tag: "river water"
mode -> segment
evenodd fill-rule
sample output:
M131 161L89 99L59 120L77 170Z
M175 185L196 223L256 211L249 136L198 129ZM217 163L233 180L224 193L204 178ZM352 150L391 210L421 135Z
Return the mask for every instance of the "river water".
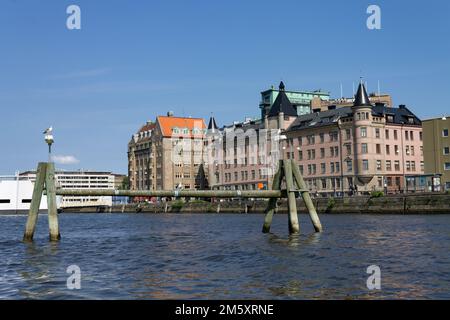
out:
M26 220L26 215L0 215L0 299L321 299L394 299L399 298L416 299L425 298L450 299L450 215L321 215L325 230L324 234L314 234L308 216L300 215L301 235L288 237L287 215L275 215L271 234L261 234L264 215L186 214L61 214L60 219L61 242L48 243L47 215L40 215L34 243L26 244L21 241ZM379 266L381 273L381 290L367 289L367 268L372 265ZM66 283L70 274L65 272L70 265L77 265L81 272L81 290L68 290Z

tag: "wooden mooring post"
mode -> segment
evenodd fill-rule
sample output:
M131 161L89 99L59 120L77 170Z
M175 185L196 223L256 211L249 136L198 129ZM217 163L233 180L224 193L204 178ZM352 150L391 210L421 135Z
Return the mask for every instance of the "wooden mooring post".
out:
M273 178L272 190L280 190L283 179L285 177L288 199L289 231L291 234L300 232L297 212L296 201L295 197L296 193L300 193L307 209L311 220L316 232L322 232L323 228L305 182L304 181L300 171L294 160L280 160L277 171ZM263 233L269 233L273 216L276 206L277 199L270 199L266 212L264 224L262 229Z
M123 190L99 189L62 189L56 188L55 170L54 163L39 163L38 166L31 204L23 238L24 241L32 241L37 221L42 196L45 192L47 196L50 241L57 241L61 239L59 229L56 196L125 196L134 197L138 196L155 197L168 197L181 198L185 197L216 198L237 198L241 199L256 198L265 198L269 199L262 232L269 233L278 198L288 198L289 226L289 233L294 234L300 232L296 201L296 195L301 194L309 213L312 222L316 232L322 232L323 229L308 190L299 169L293 160L283 160L279 162L278 169L274 177L271 190L151 190L145 191ZM285 182L286 189L282 190L283 178ZM217 210L220 211L220 202Z
M49 241L56 241L60 240L60 237L57 212L56 195L55 170L54 163L39 163L36 174L36 179L33 191L32 199L23 239L25 241L32 241L34 236L42 195L45 187L47 198L49 232Z

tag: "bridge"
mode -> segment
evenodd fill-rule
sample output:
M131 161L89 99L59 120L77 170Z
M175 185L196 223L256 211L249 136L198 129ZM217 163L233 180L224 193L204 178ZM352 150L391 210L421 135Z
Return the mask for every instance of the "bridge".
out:
M288 221L290 234L300 233L296 202L296 198L299 194L305 203L312 223L316 232L322 232L323 228L301 173L293 160L279 160L278 169L273 179L272 190L156 190L139 191L131 190L91 189L64 189L56 188L55 175L55 167L53 162L42 162L38 164L33 194L24 234L23 241L32 241L37 223L40 202L44 193L47 197L49 232L49 241L59 241L61 237L59 227L56 200L56 196L126 196L131 197L144 196L148 197L201 198L262 198L269 199L263 226L262 232L269 233L278 198L288 198L289 217Z

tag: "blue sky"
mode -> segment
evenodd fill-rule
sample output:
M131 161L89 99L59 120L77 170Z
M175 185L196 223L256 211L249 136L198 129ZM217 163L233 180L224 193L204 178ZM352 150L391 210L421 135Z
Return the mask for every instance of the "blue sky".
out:
M173 109L176 115L208 117L213 111L220 125L259 114L260 91L284 81L287 89L326 90L338 98L342 81L345 96L352 95L352 83L362 75L368 83L369 91L375 91L377 81L381 81L381 91L392 94L395 104L407 104L420 118L450 114L448 95L450 87L450 1L405 1L318 0L312 1L234 1L199 1L51 0L42 1L2 0L0 5L0 97L1 117L0 142L1 150L0 175L35 168L37 163L47 158L42 131L51 124L55 130L54 154L75 157L79 163L58 166L65 169L84 169L107 170L123 173L127 170L127 143L133 133L147 120ZM66 8L71 4L79 5L82 13L82 30L66 29ZM382 30L366 29L366 9L371 4L380 5L382 15Z

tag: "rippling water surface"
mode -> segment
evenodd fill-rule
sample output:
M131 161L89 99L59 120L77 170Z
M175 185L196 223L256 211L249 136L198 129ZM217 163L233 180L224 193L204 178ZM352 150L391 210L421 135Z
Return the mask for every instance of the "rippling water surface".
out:
M265 299L333 299L378 298L382 299L403 298L415 299L422 298L450 299L450 215L405 216L395 215L321 215L325 230L324 234L314 234L308 217L304 215L299 216L303 235L291 237L287 236L287 215L275 216L271 234L261 234L263 215L188 215L172 214L150 215L102 214L61 214L60 219L61 243L49 243L47 239L47 215L40 215L34 244L21 243L26 216L0 216L0 299ZM366 270L369 265L378 265L381 269L381 291L369 291L366 286L367 275ZM66 288L67 267L74 264L81 268L81 290L70 290Z

